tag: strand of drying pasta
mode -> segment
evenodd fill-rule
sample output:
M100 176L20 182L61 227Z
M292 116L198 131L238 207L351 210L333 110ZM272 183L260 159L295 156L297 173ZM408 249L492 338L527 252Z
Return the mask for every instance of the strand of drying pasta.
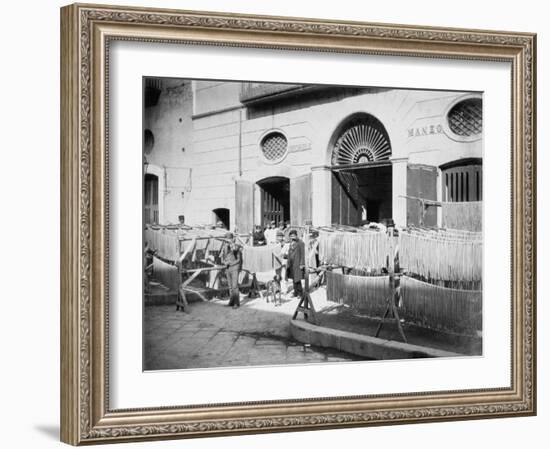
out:
M408 271L430 279L438 280L469 281L477 281L481 279L482 269L482 247L481 240L461 240L449 239L443 236L426 233L422 235L418 232L402 232L400 238L400 262Z
M382 316L387 306L387 299L391 292L389 281L389 276L366 276L346 275L328 271L327 274L327 300L345 305L356 311L372 316Z
M161 260L154 256L153 261L153 267L155 280L161 282L164 286L169 288L173 291L177 291L181 280L178 269L173 265L167 263Z
M177 260L181 254L185 252L190 245L194 245L196 251L204 251L207 247L210 252L219 252L223 243L220 239L225 234L221 232L195 230L183 232L179 229L175 230L162 228L157 230L149 229L145 231L146 240L151 248L157 251L158 255L168 260Z
M242 266L243 269L255 273L271 271L274 267L273 259L273 255L277 250L277 245L255 246L250 246L248 245L243 247L242 256L243 261Z
M442 202L442 223L444 227L456 229L476 231L480 231L482 227L482 202Z
M416 323L426 327L459 331L481 329L482 293L481 291L446 288L427 283L404 275L401 279L401 292L404 304L401 313L402 317L408 321Z
M363 269L380 268L385 267L390 248L388 238L384 232L333 232L321 231L319 235L319 257L325 263Z
M164 259L173 261L177 259L178 251L178 242L177 235L171 232L166 233L162 230L146 230L146 239L151 249L156 251L158 256Z
M445 238L451 240L482 241L482 232L451 229L439 228L441 229L435 229L417 228L411 227L406 232L413 235L417 235L427 237L431 236L433 237L435 236Z

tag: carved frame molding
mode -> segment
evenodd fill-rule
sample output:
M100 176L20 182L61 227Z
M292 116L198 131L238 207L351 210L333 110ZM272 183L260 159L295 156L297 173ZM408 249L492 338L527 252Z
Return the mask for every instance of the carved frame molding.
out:
M61 304L61 432L63 441L73 444L303 430L326 428L528 415L536 414L536 312L535 308L536 262L536 167L535 148L536 38L535 34L317 20L309 19L87 5L76 4L61 9L62 42L61 99L61 172L62 191ZM475 390L341 398L308 398L294 400L135 410L110 410L108 404L108 265L108 107L107 81L109 44L113 39L171 43L192 43L305 51L327 51L424 57L509 61L512 65L512 277L512 376L510 389Z

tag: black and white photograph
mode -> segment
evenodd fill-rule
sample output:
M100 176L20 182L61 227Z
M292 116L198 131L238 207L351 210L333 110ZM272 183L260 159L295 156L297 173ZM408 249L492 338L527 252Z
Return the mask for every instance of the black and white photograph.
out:
M392 88L384 86L353 86L143 77L143 367L145 371L301 364L364 362L377 360L483 356L483 94L479 92Z

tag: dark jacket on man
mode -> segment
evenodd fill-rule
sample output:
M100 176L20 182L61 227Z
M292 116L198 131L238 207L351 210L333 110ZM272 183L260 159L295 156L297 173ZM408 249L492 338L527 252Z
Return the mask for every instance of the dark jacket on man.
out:
M293 279L295 282L304 278L304 270L300 267L305 265L305 249L304 242L300 240L291 242L288 255L288 261L287 276Z
M265 245L266 243L265 239L264 232L260 230L256 230L258 231L254 231L253 236L253 244L254 246L258 246Z

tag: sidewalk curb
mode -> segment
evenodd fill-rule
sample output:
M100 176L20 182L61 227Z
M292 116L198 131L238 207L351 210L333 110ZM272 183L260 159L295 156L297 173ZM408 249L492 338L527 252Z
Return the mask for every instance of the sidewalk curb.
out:
M293 338L302 343L329 348L335 349L360 356L379 360L396 359L419 358L446 357L462 357L465 355L457 353L395 341L378 338L345 331L314 325L305 321L291 320L290 321L290 331Z

